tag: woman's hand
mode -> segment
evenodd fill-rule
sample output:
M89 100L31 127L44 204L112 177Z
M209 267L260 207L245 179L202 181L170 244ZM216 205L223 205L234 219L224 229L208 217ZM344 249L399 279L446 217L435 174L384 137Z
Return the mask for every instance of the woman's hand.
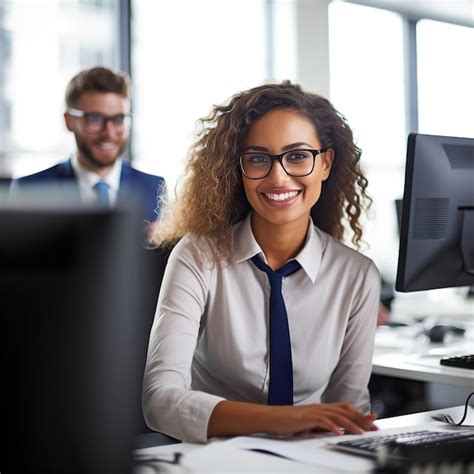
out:
M388 324L390 315L390 311L389 310L384 304L380 302L379 304L377 318L377 325L379 326Z
M369 431L378 430L373 422L378 416L374 414L370 414L364 415L351 404L347 403L323 403L317 404L290 406L273 407L274 413L270 420L269 433L285 435L305 433L313 431L328 431L340 436L346 431L356 434L361 434L365 431Z
M222 401L216 405L211 415L208 426L208 437L217 436L242 435L256 433L264 433L280 435L288 435L306 433L313 431L328 431L340 436L346 431L356 434L361 434L365 431L378 430L373 422L378 415L372 414L364 415L350 403L328 403L286 406L274 406L251 404L238 402Z

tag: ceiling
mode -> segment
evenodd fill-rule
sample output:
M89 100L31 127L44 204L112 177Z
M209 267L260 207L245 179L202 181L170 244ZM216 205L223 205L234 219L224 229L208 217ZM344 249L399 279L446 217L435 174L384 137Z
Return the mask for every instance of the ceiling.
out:
M462 25L474 27L474 0L407 0L403 1L397 0L348 0L354 3L361 4L374 7L378 7L399 12L413 19L417 19L421 17L430 19L455 23Z

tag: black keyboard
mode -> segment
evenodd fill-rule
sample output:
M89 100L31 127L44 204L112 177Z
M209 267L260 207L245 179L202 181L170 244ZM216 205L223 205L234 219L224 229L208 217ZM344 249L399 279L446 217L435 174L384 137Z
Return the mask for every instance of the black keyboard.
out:
M440 364L443 365L453 367L469 369L474 370L474 354L470 354L472 355L467 355L451 357L445 357L440 360Z
M396 458L420 463L454 461L469 461L474 460L474 430L451 431L441 432L422 430L421 431L401 433L389 435L363 437L334 444L334 448L356 454L380 458L381 457Z

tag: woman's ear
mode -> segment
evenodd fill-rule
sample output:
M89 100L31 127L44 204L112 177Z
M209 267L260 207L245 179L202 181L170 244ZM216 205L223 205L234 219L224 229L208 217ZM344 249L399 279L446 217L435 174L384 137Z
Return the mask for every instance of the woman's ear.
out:
M323 181L327 180L330 174L331 169L335 154L334 149L330 148L320 155L321 156L322 166L322 179Z

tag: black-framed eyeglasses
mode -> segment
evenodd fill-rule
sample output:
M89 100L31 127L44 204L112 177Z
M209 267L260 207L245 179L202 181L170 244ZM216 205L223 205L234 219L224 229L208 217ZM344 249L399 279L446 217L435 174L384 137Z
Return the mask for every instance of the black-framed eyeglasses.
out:
M132 119L131 114L118 114L111 116L107 116L97 112L86 112L73 108L67 108L67 113L72 116L80 118L84 121L86 130L91 133L98 133L102 132L109 121L113 124L115 131L120 134L124 133L130 129Z
M325 152L328 148L320 149L299 149L288 151L278 155L273 155L263 152L259 152L255 151L243 153L239 160L241 169L244 176L250 179L262 179L268 176L270 173L274 162L278 160L284 170L289 176L296 177L303 177L312 173L314 169L316 156Z

